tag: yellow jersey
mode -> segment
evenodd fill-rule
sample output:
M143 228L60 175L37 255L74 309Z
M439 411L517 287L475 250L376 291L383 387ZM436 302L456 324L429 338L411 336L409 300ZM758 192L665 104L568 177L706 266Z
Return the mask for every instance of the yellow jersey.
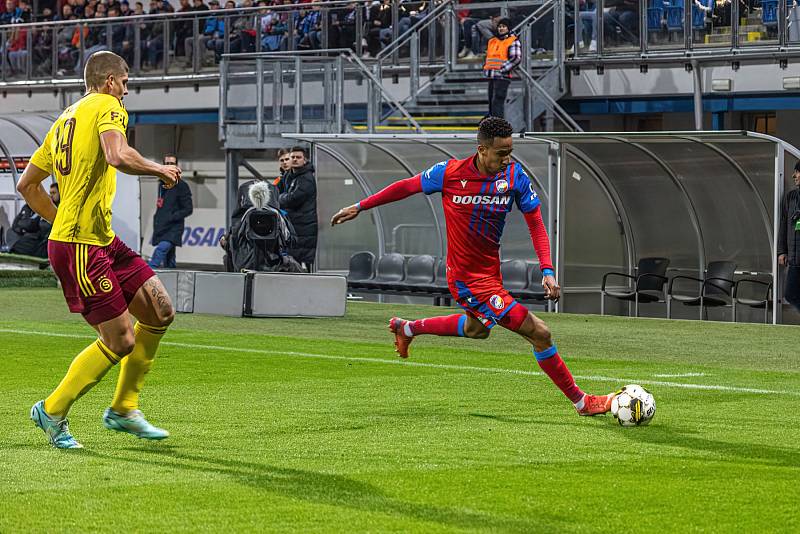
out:
M116 169L107 164L100 140L100 134L111 129L126 134L128 116L120 100L112 95L101 93L90 93L71 106L67 107L51 127L43 143L29 161L37 167L51 174L59 185L60 201L49 239L58 241L103 246L110 244L115 237L111 226L112 206L116 190Z

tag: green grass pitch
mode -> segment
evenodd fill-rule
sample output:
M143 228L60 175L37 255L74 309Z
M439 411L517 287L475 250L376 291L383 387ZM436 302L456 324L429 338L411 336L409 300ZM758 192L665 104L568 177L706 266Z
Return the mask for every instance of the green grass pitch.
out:
M585 391L603 393L636 381L653 391L659 409L650 427L623 429L609 416L583 419L539 370L525 342L498 327L487 341L426 337L415 340L409 363L395 359L385 322L393 313L412 318L442 314L446 308L350 303L345 319L242 319L179 315L166 337L142 396L142 408L153 422L173 432L166 442L150 443L103 429L100 415L111 399L116 370L74 406L70 419L73 432L86 448L82 451L55 451L28 419L29 407L52 390L76 353L91 341L94 332L77 316L70 316L57 289L0 290L0 532L161 532L165 531L432 532L476 531L495 532L800 532L800 414L800 331L797 327L688 322L568 315L545 315L560 351Z

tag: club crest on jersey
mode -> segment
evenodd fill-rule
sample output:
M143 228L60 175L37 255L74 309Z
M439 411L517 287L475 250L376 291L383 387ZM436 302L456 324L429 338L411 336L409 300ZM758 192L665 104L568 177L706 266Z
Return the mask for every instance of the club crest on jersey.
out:
M507 181L503 179L496 181L496 188L498 193L502 194L507 192L509 187L509 185Z
M490 299L489 301L491 306L497 310L502 310L505 306L504 300L503 300L501 296L497 295L493 295Z

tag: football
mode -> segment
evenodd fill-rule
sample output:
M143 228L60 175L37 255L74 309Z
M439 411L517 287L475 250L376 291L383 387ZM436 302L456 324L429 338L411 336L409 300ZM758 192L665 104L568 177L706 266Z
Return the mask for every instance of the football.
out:
M633 384L622 387L612 401L611 408L611 413L618 421L620 425L626 427L637 426L641 426L649 424L656 412L656 404L653 395L643 387L638 385Z

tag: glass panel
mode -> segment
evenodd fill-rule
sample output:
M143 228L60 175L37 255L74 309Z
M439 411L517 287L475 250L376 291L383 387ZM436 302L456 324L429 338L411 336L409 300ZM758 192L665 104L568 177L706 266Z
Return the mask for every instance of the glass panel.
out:
M570 36L568 31L567 47L571 46L576 38L577 40L577 55L592 55L596 53L597 49L598 30L597 21L597 4L596 0L578 0L579 7L578 22L574 26L577 30L575 36ZM570 3L567 7L566 22L569 28L574 22L572 19L572 6Z
M685 5L683 0L648 0L647 17L648 49L684 48L684 29Z
M692 0L692 42L694 47L710 46L727 47L731 46L732 41L730 9L730 4L718 3L713 0Z
M394 142L383 144L375 144L384 148L397 155L397 157L412 169L412 173L416 173L424 171L440 161L445 161L451 158L449 154L444 153L440 150L430 145L422 143L409 143L393 141ZM438 230L442 245L441 252L436 254L443 256L446 254L446 233L444 213L441 200L441 195L432 195L429 197L439 226Z
M51 28L36 28L32 30L32 38L31 75L32 79L52 78L52 61L53 39L55 29Z
M777 38L779 17L779 0L761 0L760 5L753 4L748 8L746 4L740 2L739 15L740 19L739 34L739 46L750 46L768 43L773 44L777 42ZM785 0L790 5L793 0Z
M771 268L769 229L773 226L770 220L757 205L759 201L748 183L734 167L714 151L698 143L641 143L657 153L675 173L689 195L696 211L705 248L706 262L725 260L736 261L738 269L763 271Z
M599 287L604 273L612 271L627 272L627 266L624 241L617 219L617 214L597 175L572 154L568 154L565 162L565 176L564 191L566 202L564 218L565 246L562 258L564 269L564 284L573 287L578 286Z
M22 129L18 126L9 121L0 118L0 131L2 131L2 140L12 157L23 157L28 159L38 147L38 143Z
M787 43L795 45L800 44L800 6L793 2L788 2L787 23L788 28L786 29Z
M573 143L575 147L585 153L597 166L609 182L609 187L615 191L620 198L622 214L629 222L635 248L631 253L633 261L650 256L665 256L670 258L672 267L696 269L699 264L698 238L690 217L686 199L671 177L648 155L630 145L619 143L598 141Z
M766 208L770 220L772 220L774 209L774 187L775 145L771 142L722 142L713 144L731 156L745 172L756 189L761 202ZM789 155L790 166L792 170L795 160ZM787 176L791 182L791 171Z
M639 49L639 0L605 0L603 9L604 25L604 49L609 52L618 51L630 51Z
M351 222L333 228L327 223L336 211L345 206L354 204L368 195L344 166L326 152L317 148L314 155L314 164L316 172L318 198L326 200L318 203L318 216L319 220L317 260L319 270L339 270L344 271L348 270L350 256L357 252L367 250L378 255L378 234L373 214L364 214Z
M384 205L375 210L380 216L384 234L385 252L396 252L404 254L429 254L437 257L441 251L441 242L429 200L425 195L415 195L400 202ZM346 158L354 168L359 170L371 193L376 192L394 182L407 177L408 171L403 168L398 161L378 148L362 143L328 143L328 145ZM438 195L430 196L430 201L437 201Z

